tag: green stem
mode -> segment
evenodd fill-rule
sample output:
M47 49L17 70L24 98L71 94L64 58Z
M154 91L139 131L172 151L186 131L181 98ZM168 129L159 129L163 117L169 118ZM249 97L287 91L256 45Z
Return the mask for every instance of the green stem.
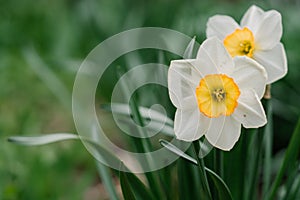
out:
M224 174L223 167L223 152L217 149L215 149L216 155L215 154L216 158L216 171L218 175L219 175L222 179Z
M259 128L255 136L254 141L253 148L255 147L256 149L255 153L250 147L248 154L256 154L252 156L254 156L251 165L252 163L251 171L248 172L252 175L249 176L249 185L246 184L248 190L246 190L247 192L246 199L253 199L253 196L255 199L256 192L258 188L257 187L258 179L259 175L259 171L262 158L261 152L262 150L263 139L264 127L263 128Z
M204 195L204 199L207 199L212 200L212 198L208 182L205 170L204 160L199 158L198 154L199 150L198 145L199 145L199 141L194 141L192 145L193 146L193 150L198 164L198 168L201 181L201 183L203 190L205 194Z
M265 128L264 137L264 148L263 175L263 196L265 196L270 186L271 178L271 173L272 153L272 148L273 134L273 130L272 111L272 103L269 99L266 103L265 108L266 106L266 111L268 123Z
M224 177L223 170L223 155L221 151L216 148L214 148L213 151L213 171L221 177L223 178ZM218 193L217 189L213 187L212 189L211 187L212 196L214 200L216 198L215 195L216 194Z
M159 185L158 180L154 175L152 172L146 172L145 174L149 183L151 189L156 197L158 198L161 196L160 193ZM144 122L139 111L137 103L134 100L130 103L130 107L133 118L136 119L138 125L142 126L143 127L144 126ZM143 149L141 150L144 152L151 152L152 146L152 145L149 139L145 137L144 136L141 140L142 145L141 145ZM145 136L147 133L144 131L138 128L140 135ZM153 161L151 157L146 160L146 162L151 166Z
M263 163L263 167L262 169L264 173L263 174L264 185L263 186L263 193L265 192L266 188L270 179L269 180L270 171L270 167L269 165L271 157L271 143L270 145L272 134L271 136L270 130L269 130L272 125L272 122L268 122L268 124L264 126L257 129L257 133L253 136L253 142L251 146L248 150L248 156L253 156L251 161L251 165L248 172L250 175L248 184L244 185L247 186L246 191L246 198L244 199L251 199L253 198L253 194L257 194L257 189L258 189L257 185L259 180L259 176L261 168L260 167ZM262 102L264 108L268 117L268 119L271 118L272 114L270 108L270 100L268 99L263 99ZM264 160L261 158L263 158L262 153L264 153Z
M143 127L144 126L144 122L139 111L136 101L133 98L131 102L129 102L129 103L132 115L134 120L136 120L136 121L138 125ZM143 145L144 149L144 152L150 152L152 148L152 145L148 138L146 137L147 133L143 130L145 129L140 129L138 128L139 133L143 138L141 141Z

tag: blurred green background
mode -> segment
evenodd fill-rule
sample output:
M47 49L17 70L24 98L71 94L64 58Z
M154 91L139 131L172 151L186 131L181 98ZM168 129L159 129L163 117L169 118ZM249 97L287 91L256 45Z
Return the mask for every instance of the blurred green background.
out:
M300 90L299 86L300 74L300 1L284 0L251 1L227 0L194 1L166 0L110 0L42 0L38 1L30 0L19 1L15 0L7 1L1 0L0 13L0 144L0 199L103 199L107 198L97 174L93 159L85 149L80 142L65 142L39 147L24 147L11 144L6 141L8 136L19 135L34 135L43 133L64 132L75 132L71 110L71 100L70 96L76 71L87 54L98 44L107 38L122 31L133 28L149 26L169 28L179 31L192 37L196 36L198 42L202 42L205 37L205 27L208 17L218 13L231 15L239 21L241 17L251 4L256 4L266 10L271 9L276 9L282 13L283 18L284 34L282 40L285 45L288 58L289 73L286 77L272 86L274 116L274 154L281 151L287 144L300 112ZM109 99L113 81L109 79L116 79L112 71L107 82L107 87L99 94L99 98ZM153 56L152 62L157 62L157 56Z

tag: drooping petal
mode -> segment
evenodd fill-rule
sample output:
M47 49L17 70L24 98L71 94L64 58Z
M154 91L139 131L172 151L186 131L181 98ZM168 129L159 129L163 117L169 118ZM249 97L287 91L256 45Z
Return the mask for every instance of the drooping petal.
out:
M184 109L194 108L197 107L197 102L196 98L195 93L196 88L201 78L201 74L198 73L193 66L193 62L196 60L174 60L173 62L172 60L168 73L168 83L169 95L172 102L177 108Z
M262 105L257 95L254 90L245 90L241 92L241 95L238 101L238 105L234 112L232 116L238 121L242 123L245 128L257 128L265 125L267 122L266 116Z
M241 124L232 117L230 115L229 117L221 116L222 117L214 118L212 119L208 130L205 136L210 143L214 146L220 149L228 151L232 149L234 145L238 140L241 132Z
M272 11L265 12L262 20L257 27L256 31L254 32L256 48L259 49L266 50L271 49L280 42L280 40L282 36L282 21L281 14L274 10L270 10Z
M197 54L197 59L208 61L209 65L205 67L209 68L216 68L219 73L227 74L229 75L233 72L234 68L234 65L231 57L229 54L221 41L215 37L211 37L203 42L203 43L200 47Z
M214 16L209 18L209 19L206 26L207 26L206 33L207 38L215 36L219 38L222 42L225 37L233 32L240 27L234 19L228 16L222 15L216 15Z
M285 50L283 44L279 43L273 49L269 50L262 51L260 50L255 51L253 58L261 64L266 70L268 75L267 84L273 83L281 78L286 75L287 71L287 60Z
M248 27L252 32L256 32L257 28L257 27L262 19L262 17L264 13L264 11L260 8L254 5L252 5L246 12L243 17L240 24L241 24L242 27Z
M267 73L265 69L257 62L245 56L241 56L243 57L235 57L234 60L235 66L235 70L232 75L232 76L234 80L237 84L240 89L241 90L249 88L254 89L254 90L260 98L262 98L264 94L267 78Z
M204 134L208 127L209 121L210 119L203 116L198 109L193 109L185 110L177 109L175 116L174 123L174 129L177 139L187 141L193 141L199 139Z

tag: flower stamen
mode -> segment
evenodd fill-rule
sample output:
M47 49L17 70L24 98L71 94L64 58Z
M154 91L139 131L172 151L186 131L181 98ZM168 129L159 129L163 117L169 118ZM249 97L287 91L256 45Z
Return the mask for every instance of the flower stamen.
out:
M218 88L220 89L215 89L212 94L213 99L218 102L224 101L224 100L226 96L226 94L223 88Z

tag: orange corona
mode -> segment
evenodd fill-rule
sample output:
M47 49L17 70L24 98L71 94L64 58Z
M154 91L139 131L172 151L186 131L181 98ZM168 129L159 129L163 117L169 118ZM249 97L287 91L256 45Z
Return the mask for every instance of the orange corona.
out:
M255 45L254 42L254 38L253 33L246 27L242 29L237 29L231 34L227 36L224 40L224 45L232 57L239 56L244 56L244 55L249 57L252 58Z
M196 94L199 110L206 116L211 118L215 118L223 115L227 116L231 115L234 111L238 104L237 101L240 95L240 91L239 88L233 79L223 74L211 74L213 75L208 75L201 79L199 85L196 89Z

